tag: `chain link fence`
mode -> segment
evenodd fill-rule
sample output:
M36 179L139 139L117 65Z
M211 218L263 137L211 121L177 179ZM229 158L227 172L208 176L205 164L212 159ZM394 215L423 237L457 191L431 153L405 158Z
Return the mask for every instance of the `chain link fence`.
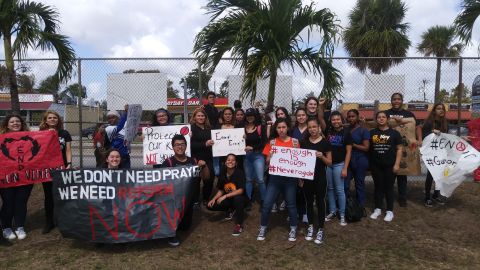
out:
M73 164L88 167L95 166L94 150L92 136L95 124L107 122L105 116L108 109L120 109L119 104L134 103L140 102L145 107L142 119L146 124L152 119L154 109L165 107L172 111L176 122L185 122L182 98L196 98L208 91L213 91L225 98L223 106L233 106L233 101L239 99L243 71L234 65L234 59L222 59L212 75L200 70L195 58L86 58L78 60L76 69L72 77L67 83L57 84L49 77L54 74L58 62L56 60L32 59L16 62L17 74L21 99L22 114L33 127L38 126L44 111L50 108L57 111L64 117L66 128L73 136ZM350 63L356 60L373 61L384 61L385 59L333 58L333 64L342 74L343 88L333 102L333 109L358 108L365 111L371 110L375 101L380 102L380 109L389 107L390 95L395 92L403 92L405 103L411 104L410 109L428 112L434 99L437 64L437 58L403 58L401 63L390 68L387 72L380 74L362 73ZM451 122L460 125L468 119L472 84L478 73L479 58L462 58L441 60L440 88L443 99L451 104L446 107L456 115L460 115L461 123L456 123L456 117ZM275 94L275 105L283 106L292 111L309 95L319 96L322 92L323 82L322 78L284 64L279 71ZM258 81L256 100L243 99L243 108L266 103L268 84L268 79ZM0 103L4 103L0 109L0 117L4 117L11 107L9 105L8 86L2 81ZM132 167L143 167L141 143L138 139L132 147ZM463 82L464 86L463 106L458 107L458 99L454 91ZM195 100L188 100L187 110L191 112L199 103ZM49 99L37 94L52 94L54 99ZM171 98L168 103L166 97ZM1 66L6 64L0 61Z

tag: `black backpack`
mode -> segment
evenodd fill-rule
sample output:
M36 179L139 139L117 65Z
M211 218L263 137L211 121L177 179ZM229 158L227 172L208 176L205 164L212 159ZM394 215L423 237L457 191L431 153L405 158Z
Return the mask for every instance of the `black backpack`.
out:
M361 220L364 215L363 210L363 209L356 199L350 197L347 199L346 212L346 218L347 222L357 222Z

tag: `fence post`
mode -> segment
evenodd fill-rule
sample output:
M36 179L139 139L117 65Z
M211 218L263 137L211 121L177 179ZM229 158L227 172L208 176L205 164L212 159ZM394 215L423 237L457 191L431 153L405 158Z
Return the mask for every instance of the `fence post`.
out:
M462 104L463 88L463 63L463 59L461 56L459 59L459 81L457 95L458 100L457 113L457 136L460 136L461 132L461 125L460 127L461 119L461 113L462 107L461 109Z
M201 64L199 60L197 61L198 63L198 69L197 67L198 73L198 80L199 88L198 86L199 91L199 95L200 103L201 103L203 97L202 80L202 75Z
M79 124L79 164L80 168L83 168L83 147L82 128L82 124L83 120L82 113L82 96L83 88L82 90L81 70L81 58L78 58L78 71L77 71L79 90L78 96L79 118L78 116Z
M183 85L184 95L184 104L183 109L184 119L184 123L187 124L188 122L188 111L187 107L188 105L187 92L186 81Z

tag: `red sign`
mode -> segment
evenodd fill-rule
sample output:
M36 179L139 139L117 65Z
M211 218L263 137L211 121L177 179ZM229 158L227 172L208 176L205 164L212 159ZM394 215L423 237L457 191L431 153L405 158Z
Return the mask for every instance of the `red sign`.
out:
M55 131L39 131L33 132L13 132L0 135L0 161L2 165L0 168L0 188L4 188L9 187L33 184L41 182L51 181L50 169L60 169L63 165L63 161L58 136Z
M206 99L201 100L197 98L189 98L191 99L187 99L187 106L197 106L204 105L208 103ZM183 106L184 104L184 99L178 98L168 98L167 101L167 106ZM227 106L228 104L228 98L216 98L215 101L215 105L218 106Z

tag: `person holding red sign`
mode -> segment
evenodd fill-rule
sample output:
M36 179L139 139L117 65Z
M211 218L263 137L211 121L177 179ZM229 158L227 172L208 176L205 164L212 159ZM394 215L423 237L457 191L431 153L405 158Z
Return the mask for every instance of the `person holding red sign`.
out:
M54 130L57 132L61 149L63 160L64 166L66 169L70 169L72 165L72 157L71 144L72 138L68 131L63 129L63 122L59 114L54 111L49 110L45 112L42 121L39 127L40 130ZM54 217L54 207L52 186L53 186L51 181L47 182L42 182L45 200L44 201L45 214L46 218L46 223L42 231L42 234L46 234L50 232L55 226Z
M296 191L297 189L298 179L291 177L281 176L270 174L264 203L262 207L261 224L257 238L258 241L263 241L265 238L267 227L271 210L277 197L281 191L284 195L289 216L290 229L288 237L288 241L296 241L297 223ZM299 144L298 140L289 136L290 122L285 118L278 118L272 128L272 140L264 148L263 153L266 157L266 162L268 165L275 150L271 146L279 146L284 147L299 148Z
M25 239L27 235L24 229L27 211L27 203L33 187L33 183L29 185L25 185L6 188L0 188L0 195L3 202L0 214L0 218L3 230L3 237L9 240L17 238L20 240ZM16 114L12 114L5 117L0 126L0 134L4 134L14 132L29 131L29 127L21 116ZM14 233L12 229L14 224L16 228Z

